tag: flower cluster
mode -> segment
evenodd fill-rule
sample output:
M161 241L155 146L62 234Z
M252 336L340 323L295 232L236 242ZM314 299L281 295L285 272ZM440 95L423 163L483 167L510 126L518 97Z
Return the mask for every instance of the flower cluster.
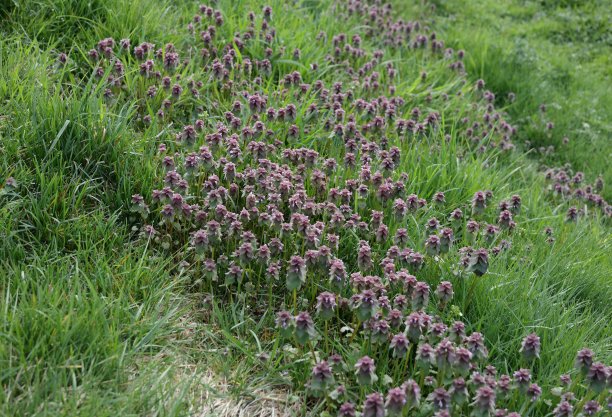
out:
M307 390L308 394L318 398L327 397L331 400L328 406L340 416L353 416L359 408L363 416L403 416L410 412L429 413L437 416L460 415L491 416L518 416L538 412L556 417L576 415L597 415L603 408L606 394L609 412L612 389L612 367L596 361L592 351L585 348L577 353L573 372L560 377L561 386L553 388L546 401L541 401L544 391L535 380L534 372L526 367L504 375L488 362L488 353L483 336L477 332L466 334L466 325L460 321L447 323L421 309L411 310L402 300L404 289L395 294L392 305L383 295L370 304L377 306L370 318L360 326L359 342L344 356L332 353L327 360L319 360L316 356ZM537 334L531 333L523 339L520 351L526 364L533 364L540 359L541 341ZM277 325L284 336L304 344L296 327L293 334L285 332L292 317L287 311L278 313ZM304 316L308 317L307 333L312 336L316 334L312 320L306 312L300 312L295 321ZM344 309L358 318L354 321L360 324L361 317L356 306L346 303ZM447 294L448 283L441 283L435 294ZM328 320L318 309L317 318L323 322ZM384 366L384 374L378 370L377 361L381 361ZM396 385L392 388L386 388L386 394L375 390ZM329 293L322 293L319 300L327 298ZM307 343L316 343L313 336Z
M480 277L489 269L490 258L508 249L522 201L518 195L500 203L495 214L492 190L477 191L472 199L451 207L444 192L428 192L430 201L407 188L410 174L403 155L415 141L425 141L436 148L436 137L449 137L438 110L423 111L394 94L397 71L383 59L384 51L368 48L360 37L337 34L332 38L329 63L343 68L331 82L316 78L317 71L277 73L273 62L278 53L270 9L247 15L247 31L227 37L221 11L203 5L187 29L192 36L185 51L170 43L158 48L154 43L104 38L89 53L95 77L99 78L109 106L116 106L128 98L139 100L139 122L146 131L174 132L158 146L160 185L146 197L134 194L131 204L138 223L143 223L141 236L171 252L189 247L180 265L189 266L197 281L209 283L212 292L221 276L225 288L247 284L273 292L283 281L288 292L312 290L311 278L325 276L339 293L348 287L348 271L364 274L364 280L377 274L394 283L443 258L455 264L455 273L472 272ZM494 108L492 94L477 82L468 98L461 89L454 95L426 96L428 109L454 99L472 101L472 119L464 114L458 122L468 150L485 153L492 148L510 149L513 129ZM396 47L407 42L416 52L431 60L462 59L463 53L447 49L440 53L443 43L417 23L393 21L386 7L370 9L365 3L350 1L343 13L374 21L387 31L381 36L366 32L370 44ZM278 76L284 89L267 95L261 86ZM305 148L302 137L323 131L328 136ZM417 290L411 304L427 304ZM266 46L262 51L250 46L257 38ZM367 315L367 298L355 301ZM401 39L386 36L393 32L402 33ZM220 101L208 102L210 95L220 97ZM412 221L423 227L407 228ZM325 47L326 35L318 39Z
M612 217L612 205L600 194L604 188L604 182L601 176L597 177L593 184L585 183L585 175L581 172L573 172L569 166L562 168L549 168L544 174L549 183L548 191L557 199L567 201L571 206L567 209L566 216L566 221L571 222L575 222L589 211L599 211L604 216L608 218Z
M159 46L147 41L103 39L88 52L91 69L107 107L119 107L128 100L137 103L135 126L156 143L157 186L131 198L132 220L141 227L140 238L171 258L206 291L231 297L237 293L257 300L267 296L268 308L279 310L275 321L281 338L312 354L315 364L306 390L314 396L333 398L326 406L340 416L369 416L402 415L410 409L428 410L435 415L513 415L544 406L538 399L543 393L526 367L502 376L487 362L488 352L482 333L467 333L464 322L444 320L453 315L452 301L457 287L488 273L496 258L511 250L511 238L520 224L521 198L518 194L499 199L492 190L483 189L472 194L422 187L411 181L411 167L420 152L437 152L453 140L462 155L501 157L513 148L515 129L495 107L495 96L482 81L466 85L463 51L453 51L429 29L418 23L394 19L390 3L350 0L337 5L340 15L361 22L362 33L321 33L315 41L328 52L324 62L308 62L300 50L286 51L275 30L272 8L228 18L221 11L203 4L186 28L185 43ZM580 351L578 364L580 380L590 388L587 394L567 386L552 412L557 416L598 412L602 393L610 386L610 368L592 360L587 351ZM442 76L455 81L440 92L423 72L414 81L415 100L395 94L400 75L385 53L403 48L422 59L439 64ZM534 334L526 336L520 351L529 365L540 358L540 339ZM348 347L358 346L359 357L334 355L331 346L348 327ZM443 270L449 275L435 280L422 272ZM384 375L376 365L385 357ZM240 20L238 25L226 25L227 18ZM391 381L398 386L379 393ZM567 213L573 221L580 213Z

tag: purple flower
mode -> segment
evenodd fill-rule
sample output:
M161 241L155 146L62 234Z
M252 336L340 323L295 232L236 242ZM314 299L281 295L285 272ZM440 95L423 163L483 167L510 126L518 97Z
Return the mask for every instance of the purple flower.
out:
M373 358L372 360L369 356L365 356L359 359L355 365L355 373L357 380L360 385L371 385L375 383L378 379L378 378L375 372L376 368Z
M288 290L291 291L299 289L306 281L306 264L303 258L299 256L295 255L290 258L289 263L287 270L286 285Z
M435 294L439 301L441 306L445 306L452 298L454 294L453 288L452 284L448 281L442 281L436 288Z
M482 374L479 372L475 371L471 373L470 384L477 388L480 387L487 385L491 385L493 381L492 381Z
M371 253L371 249L366 241L360 241L357 254L357 259L358 265L361 270L365 271L369 270L372 266Z
M412 293L412 306L414 310L421 310L426 308L429 301L429 294L430 288L428 284L424 282L417 282Z
M421 393L420 387L416 381L409 379L402 386L405 392L406 396L406 404L408 408L418 408L420 403Z
M517 371L515 371L513 375L515 383L516 383L519 388L520 389L524 391L527 389L531 380L531 372L527 369L522 368Z
M522 344L520 351L525 359L530 360L537 358L539 359L540 347L540 338L535 333L531 333L523 339Z
M501 375L498 381L497 382L497 389L500 396L505 397L510 393L513 388L512 383L510 376L506 375Z
M397 329L401 326L403 317L402 312L396 309L392 309L389 313L387 317L389 319L389 323L390 325L393 329Z
M311 374L311 378L309 388L313 391L318 395L328 389L334 382L334 378L331 369L329 365L326 361L321 361L315 365L313 369Z
M332 293L328 292L323 292L318 295L317 300L316 308L319 315L325 320L329 320L333 315L336 308L336 295Z
M425 244L426 251L430 256L434 256L440 253L440 238L436 235L430 235L426 241Z
M406 393L402 386L401 387L393 388L388 391L385 404L386 411L389 416L401 416L406 405L407 401L406 397Z
M383 320L377 320L372 324L372 328L371 339L374 344L379 343L384 343L388 341L390 328L389 324L386 320L382 319Z
M594 400L590 400L592 401L589 401L584 405L583 410L584 415L588 416L592 416L598 413L601 409L602 408L598 402Z
M337 354L333 354L329 356L328 361L331 365L334 370L338 372L342 371L344 368L344 363L341 355Z
M421 335L424 327L422 322L421 315L417 312L413 312L407 317L406 322L406 332L408 337L412 342L416 343Z
M155 229L152 225L144 225L142 228L141 235L147 239L150 239L156 236L157 235L157 231Z
M404 333L398 333L392 337L390 344L390 348L392 349L393 353L393 357L398 358L403 358L407 351L410 343L408 339Z
M407 309L408 305L408 300L406 296L402 294L398 294L394 297L393 301L393 305L400 311L404 311Z
M465 325L463 322L457 321L455 322L454 322L449 331L449 339L454 342L457 343L461 341L462 341L465 336Z
M330 262L329 271L330 281L334 288L339 289L343 287L346 276L346 270L343 261L339 259L335 259Z
M474 214L482 214L485 210L487 206L487 200L486 195L483 191L479 191L474 194L472 201L472 209Z
M396 245L401 246L405 245L408 241L408 234L407 230L403 228L399 228L396 232L396 233L393 240Z
M174 209L172 205L167 204L165 205L164 205L161 211L162 216L166 219L172 219L174 216Z
M561 401L553 411L554 416L557 417L572 417L573 415L573 406L567 401Z
M435 204L442 205L446 202L445 195L443 192L436 192L433 197L433 199L432 199Z
M447 410L450 406L450 400L451 398L449 393L444 388L440 387L435 389L428 397L428 399L432 404L435 410Z
M192 125L187 125L185 126L184 126L180 136L181 140L190 145L194 143L197 136L196 128Z
M466 228L468 232L472 234L476 234L479 231L480 227L479 223L473 220L469 220L466 224Z
M429 369L430 365L434 363L435 359L435 354L434 350L428 343L423 343L418 346L416 357L416 363L425 371Z
M5 190L9 191L13 191L17 189L18 185L17 181L12 177L8 177L5 181Z
M451 364L455 363L455 348L453 344L448 339L444 339L435 347L434 354L436 363L439 370L444 370L450 368Z
M473 354L467 349L462 347L456 349L454 357L455 359L453 364L460 374L466 375L469 371L471 369L472 363Z
M485 248L480 248L480 249L473 251L469 258L467 269L467 271L472 272L478 276L482 276L487 271L489 263L488 260L488 252Z
M288 337L292 335L295 327L295 321L292 315L287 311L278 311L276 318L276 325L279 330L284 337Z
M504 210L499 214L498 221L498 222L502 227L507 228L511 228L511 226L513 222L513 218L512 213L508 210Z
M344 402L339 408L338 415L338 417L355 417L356 415L356 411L355 407L352 403L348 402Z
M472 405L474 408L474 412L479 415L488 415L494 410L496 397L495 392L491 387L485 385L477 389L475 397Z
M598 393L602 391L606 386L607 381L610 376L610 369L600 362L596 362L591 365L587 374L586 378L591 389Z
M455 222L456 222L460 221L463 217L463 213L461 209L457 208L451 212L450 219L450 221Z
M216 262L212 259L206 259L204 262L203 267L205 274L206 278L211 280L212 281L217 281L217 267Z
M178 53L174 52L166 52L166 53L163 60L164 64L164 67L168 69L175 69L178 65L179 61L179 57Z
M376 392L366 396L366 399L364 403L362 414L363 417L384 417L385 415L384 400L382 394Z
M313 320L308 312L300 312L295 319L295 334L297 342L303 345L307 344L310 340L315 339L316 333Z
M572 385L571 384L571 376L568 374L562 374L560 377L560 381L561 385L566 386Z
M473 354L475 359L485 359L488 355L488 351L484 344L484 339L482 334L478 332L474 332L469 336L466 339L465 343L468 350Z
M426 226L427 230L431 233L436 231L440 226L440 222L434 217L432 218L431 218L427 221Z
M575 361L575 367L581 371L585 376L588 371L593 363L594 354L589 348L584 348L578 352Z
M183 88L178 84L174 84L172 87L172 96L176 98L177 98L182 94L183 90Z
M354 297L354 307L356 311L357 316L360 321L364 322L375 316L378 310L378 301L375 294L372 290L365 290L359 294Z
M513 195L510 200L510 211L515 215L520 213L520 211L522 203L521 197L518 195Z
M541 387L534 383L531 383L527 389L527 394L531 401L535 401L541 396L542 392L542 391Z
M239 283L242 282L243 276L243 272L241 268L237 265L233 263L232 263L226 273L225 280L225 284L229 286L237 282Z
M440 252L442 253L446 253L449 251L450 247L453 242L454 238L454 233L452 229L450 228L444 228L440 233L439 240L440 238Z
M201 229L192 234L192 244L196 251L201 254L201 253L205 252L208 246L208 236L205 230Z
M97 61L99 58L99 54L97 50L93 49L91 49L88 53L89 58L93 59L91 60Z
M271 20L272 14L272 8L269 6L264 6L263 9L262 14L263 12L263 18L267 21Z
M579 212L577 208L573 206L569 208L566 215L566 221L571 222L575 222L578 218Z
M460 377L454 380L453 380L451 388L449 389L449 393L451 396L452 401L456 404L461 405L465 402L468 397L468 392L467 385L465 381L462 377Z

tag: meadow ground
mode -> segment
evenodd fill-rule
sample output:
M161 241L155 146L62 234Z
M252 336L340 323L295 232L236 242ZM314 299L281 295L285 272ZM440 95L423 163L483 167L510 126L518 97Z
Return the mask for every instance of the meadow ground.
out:
M152 0L0 0L0 399L1 416L350 415L351 403L366 416L393 415L396 400L417 415L488 415L505 408L525 416L587 414L598 405L609 408L610 368L575 370L576 351L591 348L597 363L612 364L612 244L610 230L612 101L610 11L605 1L405 1L371 2L222 0L200 7L199 2ZM465 378L467 402L461 400L458 378ZM565 387L559 377L568 372L573 380ZM516 370L529 369L527 384ZM510 375L511 387L504 391L505 374Z

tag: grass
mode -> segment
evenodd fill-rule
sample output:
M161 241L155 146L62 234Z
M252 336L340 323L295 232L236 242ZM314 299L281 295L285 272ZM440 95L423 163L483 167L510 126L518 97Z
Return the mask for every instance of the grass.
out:
M563 1L502 1L464 2L452 1L436 2L435 20L437 28L450 42L450 46L471 51L465 65L473 76L483 78L519 126L521 139L529 144L525 147L539 153L539 148L554 147L554 152L545 152L537 158L545 165L561 165L570 162L574 169L583 171L590 177L601 175L608 182L612 180L612 171L607 161L610 157L609 141L612 131L608 114L612 113L610 58L612 50L612 34L608 25L609 15L605 2L593 0L579 2ZM542 128L547 121L554 122L554 129L548 132ZM506 98L509 92L515 93L516 100L510 103ZM539 108L542 104L546 105L546 112L542 113ZM563 144L563 137L569 138L569 143Z
M290 299L277 293L268 307L268 298L237 294L230 304L224 292L210 294L194 285L196 271L176 267L187 256L182 246L168 252L136 240L138 222L129 211L132 194L148 196L159 183L156 148L171 137L165 126L144 127L137 117L156 110L143 108L141 98L129 96L108 104L100 97L100 85L87 75L85 53L101 39L130 37L134 44L144 41L188 47L184 29L197 7L195 3L145 0L93 2L75 0L4 2L0 1L2 37L0 41L0 180L13 176L19 185L16 191L0 190L0 383L0 415L128 416L235 415L240 408L249 415L270 415L270 410L301 415L306 404L299 385L308 380L312 365L309 355L277 343L273 316ZM465 84L441 62L402 48L387 48L385 59L398 69L397 90L413 107L430 108L427 97L431 92L450 140L434 133L419 142L400 142L403 169L410 173L406 188L430 200L435 191L445 191L448 206L469 210L470 197L478 190L491 188L500 199L519 193L524 203L510 250L495 258L487 274L477 280L454 277L455 254L445 262L427 264L418 277L434 286L442 279L454 280L456 318L463 317L470 330L484 333L493 363L502 373L520 365L520 340L533 330L542 338L543 349L536 376L543 386L556 384L558 376L572 367L576 350L589 345L606 364L612 362L612 297L610 220L598 212L571 224L564 220L569 203L551 198L541 171L542 166L568 163L592 180L601 173L608 185L612 180L609 164L612 104L609 83L610 34L605 25L605 2L525 2L457 2L438 2L435 12L419 3L394 10L406 19L422 18L443 36L448 46L465 49L469 84ZM333 34L358 32L362 22L356 17L340 19L332 1L302 1L293 6L272 0L278 43L290 51L300 47L302 60L275 59L273 74L262 88L275 108L292 100L275 94L286 71L300 70L306 82L351 80L325 59ZM483 77L512 123L518 125L519 150L511 154L473 152L458 128L461 117L472 115L471 102L456 97L457 90L471 98L470 84ZM217 7L224 11L223 37L247 29L246 12L263 8L261 0L220 1ZM342 143L327 140L321 125L292 145L311 147L327 157L342 159ZM220 119L234 98L214 90L200 100L211 118ZM429 235L421 226L430 216L447 217L445 210L433 208L416 216L410 228L415 248ZM355 240L346 239L339 249L350 271L356 270ZM340 186L355 173L341 165L330 180L330 186ZM355 356L345 339L331 340L333 350ZM197 104L187 103L176 121L192 119ZM66 51L72 59L66 67L56 65L57 53ZM126 84L139 90L138 74L126 74ZM547 244L543 228L554 228L555 243ZM531 149L554 144L555 152L542 154ZM301 62L319 62L319 69L311 72ZM389 210L370 197L368 208ZM185 72L205 76L193 62ZM249 53L261 56L264 47L255 43ZM310 416L319 414L321 405L308 404ZM328 32L327 41L313 41L320 30ZM507 92L516 92L517 101L505 102ZM542 127L549 120L556 125L551 133ZM367 47L381 47L375 40L366 39ZM427 71L427 83L419 81L420 71ZM401 223L388 224L392 236ZM306 125L305 114L299 113L297 123ZM374 249L382 251L390 246L387 241ZM547 103L545 115L537 108ZM602 194L610 199L610 186ZM262 361L262 352L273 359Z

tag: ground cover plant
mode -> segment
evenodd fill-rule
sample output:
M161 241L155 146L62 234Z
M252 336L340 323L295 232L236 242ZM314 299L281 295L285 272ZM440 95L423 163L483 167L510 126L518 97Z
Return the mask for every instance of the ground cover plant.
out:
M546 107L516 106L507 103L538 101L537 90L497 91L499 72L473 71L479 48L450 48L464 39L447 28L448 10L435 3L302 1L132 2L117 0L92 5L74 1L6 3L2 10L4 38L0 42L0 95L2 256L1 413L8 415L124 415L541 416L605 415L610 412L612 317L610 213L603 162L591 167L579 152L530 153L525 134L553 139ZM587 149L610 153L602 129Z

